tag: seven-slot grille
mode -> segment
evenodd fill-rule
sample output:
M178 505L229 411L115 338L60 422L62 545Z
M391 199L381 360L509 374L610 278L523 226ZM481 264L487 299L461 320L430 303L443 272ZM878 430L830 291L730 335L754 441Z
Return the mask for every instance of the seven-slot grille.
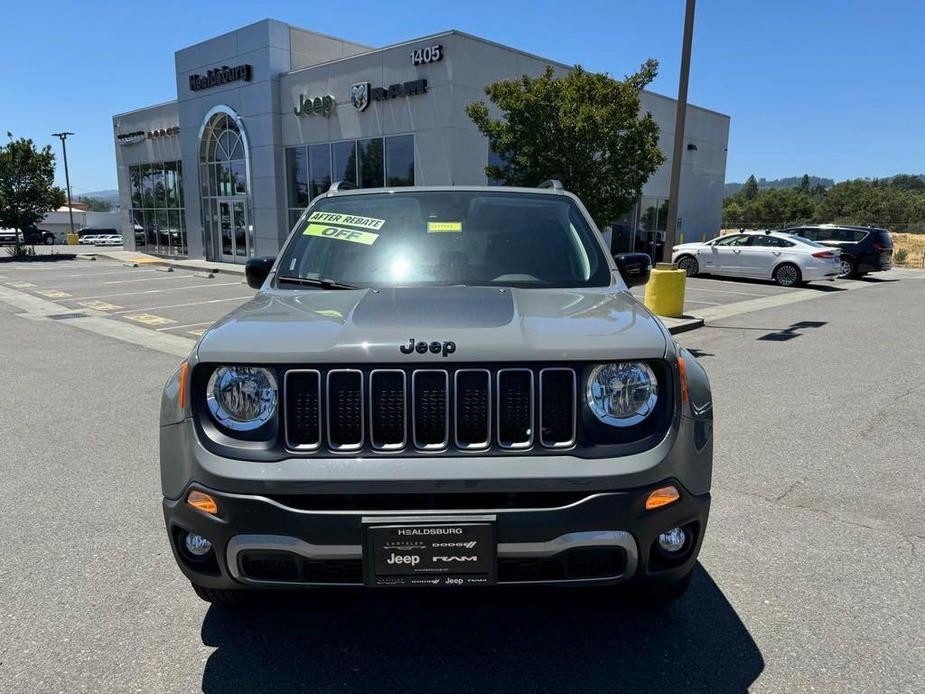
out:
M440 451L448 448L483 451L495 447L514 452L537 446L548 448L568 448L576 443L577 379L574 369L566 367L532 368L512 367L492 370L481 368L440 369L434 368L409 369L387 368L365 371L335 368L325 371L310 369L289 369L284 375L284 423L287 448L297 451L314 451L324 448L339 452L353 452L367 448L382 452L407 450Z

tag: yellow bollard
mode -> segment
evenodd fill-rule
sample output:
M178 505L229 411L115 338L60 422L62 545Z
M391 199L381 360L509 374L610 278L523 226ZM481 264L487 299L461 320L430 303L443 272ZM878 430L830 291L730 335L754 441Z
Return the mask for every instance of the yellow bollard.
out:
M78 234L74 233L67 233L67 245L78 245L79 239Z
M686 272L682 270L675 269L674 265L666 263L658 263L651 273L650 278L645 288L644 303L649 310L660 316L679 318L683 316Z

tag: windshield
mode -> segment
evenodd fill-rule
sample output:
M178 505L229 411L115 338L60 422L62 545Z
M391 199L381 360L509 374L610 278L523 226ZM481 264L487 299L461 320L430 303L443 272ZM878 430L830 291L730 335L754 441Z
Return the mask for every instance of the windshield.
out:
M300 221L284 251L278 270L279 279L320 280L355 286L412 285L493 285L531 287L566 287L607 286L610 282L609 266L592 230L573 201L565 196L505 192L419 191L349 195L320 199Z

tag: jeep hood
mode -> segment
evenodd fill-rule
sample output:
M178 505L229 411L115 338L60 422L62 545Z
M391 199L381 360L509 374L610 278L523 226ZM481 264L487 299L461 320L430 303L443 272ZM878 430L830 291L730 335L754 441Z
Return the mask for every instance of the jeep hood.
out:
M666 331L638 301L617 287L581 289L528 289L481 287L430 287L342 290L265 290L215 324L199 341L198 359L210 362L268 363L333 363L348 364L430 362L513 362L663 358L667 347ZM456 351L447 357L436 354L399 351L411 341L455 341Z

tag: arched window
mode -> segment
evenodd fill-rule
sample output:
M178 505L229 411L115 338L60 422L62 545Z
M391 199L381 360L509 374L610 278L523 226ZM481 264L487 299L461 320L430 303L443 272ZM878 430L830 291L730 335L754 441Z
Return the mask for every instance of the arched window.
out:
M213 114L204 127L200 147L200 176L203 187L203 197L214 197L243 196L247 195L247 185L245 143L235 118L227 113L221 112Z

